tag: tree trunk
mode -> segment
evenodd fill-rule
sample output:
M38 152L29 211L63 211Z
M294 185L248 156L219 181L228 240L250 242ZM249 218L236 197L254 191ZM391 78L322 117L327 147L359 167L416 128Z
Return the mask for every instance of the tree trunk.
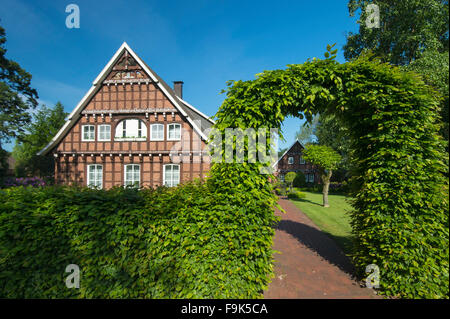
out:
M323 172L322 177L323 185L323 207L329 207L328 198L328 194L330 182L332 174L332 170L328 170L328 172Z

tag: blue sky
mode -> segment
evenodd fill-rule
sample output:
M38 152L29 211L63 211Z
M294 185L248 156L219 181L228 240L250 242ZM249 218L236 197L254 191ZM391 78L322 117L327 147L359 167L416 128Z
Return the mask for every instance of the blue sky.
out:
M175 79L184 81L184 99L208 115L213 116L225 97L219 92L224 89L226 80L248 80L264 70L285 68L287 64L304 63L308 58L317 57L322 58L327 44L337 43L339 61L344 62L342 47L345 43L345 34L350 31L357 32L356 18L349 17L346 0L314 1L234 1L230 0L152 1L77 1L48 1L0 0L0 24L5 28L7 35L7 57L16 61L33 76L32 85L38 91L40 102L52 106L58 101L62 102L67 112L71 111L91 86L92 82L124 41L170 85ZM282 126L286 141L280 143L280 147L289 146L303 121L289 117ZM67 29L65 23L67 15L64 8L71 3L77 4L80 9L80 29ZM4 146L11 151L12 144Z

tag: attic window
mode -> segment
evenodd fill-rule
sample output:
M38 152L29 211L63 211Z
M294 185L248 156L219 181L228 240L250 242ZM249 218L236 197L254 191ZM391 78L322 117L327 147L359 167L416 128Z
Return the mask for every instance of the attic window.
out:
M294 162L294 158L292 157L288 157L288 164L293 164Z

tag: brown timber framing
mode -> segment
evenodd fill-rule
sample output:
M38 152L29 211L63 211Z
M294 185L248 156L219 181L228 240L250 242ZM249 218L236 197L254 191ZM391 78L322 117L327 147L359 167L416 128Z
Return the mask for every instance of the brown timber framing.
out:
M88 174L88 164L102 164L102 186L107 188L124 184L125 164L140 164L140 181L142 186L161 186L163 182L164 164L180 164L180 182L191 180L196 177L203 177L203 173L210 168L203 160L209 156L203 149L206 144L206 137L201 130L211 126L213 121L176 95L173 90L124 43L95 80L91 88L69 116L66 123L52 140L39 154L54 154L55 162L55 182L65 184L76 183L86 186ZM115 133L118 123L125 119L139 119L145 123L147 135L145 141L135 140L115 140ZM168 140L168 124L179 123L182 129L181 139L177 141ZM151 141L151 125L156 123L164 125L164 137L162 141ZM109 141L98 141L99 126L103 124L109 124L111 137ZM94 125L94 141L83 141L83 125ZM175 144L190 148L187 150L183 148L174 150L177 154L170 156ZM194 148L194 139L200 136L200 150ZM173 161L176 157L180 161Z

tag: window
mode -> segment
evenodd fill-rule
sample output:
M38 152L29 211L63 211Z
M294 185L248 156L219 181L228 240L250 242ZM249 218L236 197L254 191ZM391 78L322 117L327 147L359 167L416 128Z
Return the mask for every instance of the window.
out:
M313 183L314 181L314 173L311 173L307 174L307 182Z
M141 120L137 119L128 119L120 121L116 128L115 137L116 140L145 140L147 136L147 132L145 123Z
M150 140L155 141L160 141L164 140L164 125L162 124L152 124L150 128L151 131L150 134L151 137Z
M103 124L98 126L98 141L110 141L111 139L111 126L109 125Z
M94 141L95 139L95 126L93 125L83 125L82 128L82 141Z
M88 165L87 168L87 186L93 188L99 188L101 189L103 185L102 165L100 165L94 164L96 165Z
M180 140L181 138L181 125L179 124L169 124L168 127L168 140Z
M179 165L171 164L167 164L169 165L164 165L164 176L163 185L165 186L172 187L178 185L180 181L180 167Z
M288 157L288 164L293 164L294 162L294 158L292 157Z
M125 182L124 184L125 186L138 187L140 186L140 165L136 164L128 164L130 165L125 165L125 179L124 177Z
M306 163L304 158L301 156L300 157L300 164L305 164Z

